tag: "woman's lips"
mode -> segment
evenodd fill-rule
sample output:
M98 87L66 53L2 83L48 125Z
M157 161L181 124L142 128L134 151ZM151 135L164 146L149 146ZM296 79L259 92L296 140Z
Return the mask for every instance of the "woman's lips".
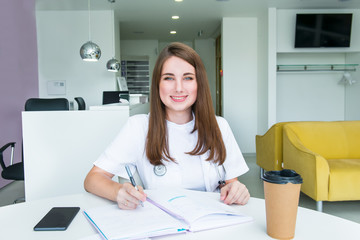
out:
M186 100L187 96L171 96L171 99L176 102L182 102Z

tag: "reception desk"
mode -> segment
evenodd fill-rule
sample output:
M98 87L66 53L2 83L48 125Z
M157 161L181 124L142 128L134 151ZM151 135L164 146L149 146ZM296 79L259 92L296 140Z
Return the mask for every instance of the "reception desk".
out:
M116 103L103 105L91 106L90 105L89 110L102 111L114 111L118 110L120 111L125 110L129 111L129 114L130 116L143 113L148 113L149 111L149 104L148 102L146 103L141 103L129 105L128 103Z
M144 104L131 112L129 106L122 107L105 111L101 110L79 111L56 111L22 112L23 135L25 186L25 198L27 202L43 198L84 192L83 183L86 175L93 165L93 163L111 142L115 137L127 120L130 115L140 113L147 113L146 105Z

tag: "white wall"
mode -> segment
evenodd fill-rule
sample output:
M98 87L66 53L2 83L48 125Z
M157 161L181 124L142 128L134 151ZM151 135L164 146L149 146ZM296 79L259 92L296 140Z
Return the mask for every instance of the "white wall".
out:
M257 133L262 134L268 130L268 71L267 73L268 65L268 45L270 30L268 30L268 12L266 11L258 17L258 37L257 35L258 43L258 71L257 98L258 102L257 107Z
M114 29L112 19L113 11L91 11L91 40L101 48L102 54L99 62L86 62L82 61L79 52L81 46L89 40L88 33L88 11L36 11L39 71L39 96L44 98L63 97L68 98L71 102L74 97L80 96L84 98L87 106L94 105L98 105L102 103L102 92L105 90L116 90L116 82L115 73L108 72L106 69L106 62L114 56L112 37L115 37L113 33ZM47 81L66 81L66 93L59 95L49 95L47 91ZM120 33L116 30L117 34Z
M277 12L276 8L269 8L268 11L268 69L267 73L268 73L267 96L268 97L267 104L268 108L267 109L267 129L269 129L272 125L276 123L276 80L277 76L276 72L277 58L277 42L276 44L277 38ZM259 134L263 134L267 131L265 131Z
M210 38L208 39L196 39L194 42L194 48L196 51L200 56L204 64L206 70L209 83L212 100L214 109L216 109L216 56L215 43L215 39Z
M115 58L120 61L121 60L121 56L120 39L120 16L118 15L116 16L113 10L112 12L114 20L114 31L115 49ZM120 76L120 73L115 74L118 76Z
M243 153L255 153L255 137L257 130L257 95L258 65L258 45L257 18L223 18L222 27L222 50L223 72L223 112L232 129L236 139Z
M345 88L345 119L348 120L360 120L360 112L359 108L360 98L360 68L358 67L356 72L352 72L350 73L352 77L356 82L355 84L351 85L346 85ZM349 63L355 63L360 64L360 53L347 53L346 56L346 62Z
M277 122L290 121L319 121L344 120L344 85L339 84L339 80L342 78L343 72L297 72L293 73L277 73L277 116ZM342 53L298 53L296 54L284 54L278 55L278 64L322 64L326 63L330 64L341 63L345 63L345 55Z

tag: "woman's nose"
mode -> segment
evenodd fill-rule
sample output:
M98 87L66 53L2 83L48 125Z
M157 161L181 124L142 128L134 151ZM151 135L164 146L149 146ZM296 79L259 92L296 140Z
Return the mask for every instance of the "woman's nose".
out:
M183 83L181 79L177 79L176 82L176 86L175 87L177 92L182 92L183 90Z

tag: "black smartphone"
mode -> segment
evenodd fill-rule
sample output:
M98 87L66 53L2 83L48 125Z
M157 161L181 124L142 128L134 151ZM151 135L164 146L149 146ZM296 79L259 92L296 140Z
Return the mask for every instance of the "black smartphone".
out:
M53 207L38 223L34 228L35 231L61 231L66 230L80 209L79 207Z

